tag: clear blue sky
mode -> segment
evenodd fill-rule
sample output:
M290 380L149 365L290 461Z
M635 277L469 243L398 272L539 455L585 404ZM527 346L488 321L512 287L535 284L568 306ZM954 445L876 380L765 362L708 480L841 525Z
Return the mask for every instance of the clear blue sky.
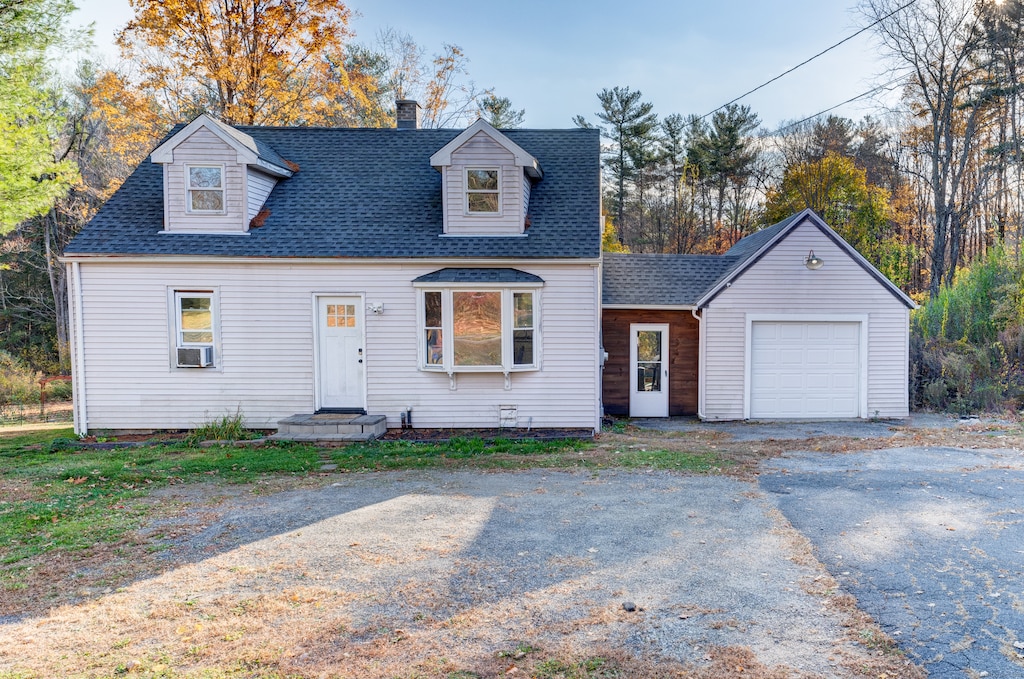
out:
M522 0L518 2L486 4L467 0L354 0L348 5L361 14L352 24L357 41L371 42L379 29L387 26L409 34L432 54L447 42L461 46L470 60L470 73L475 82L511 99L516 108L525 108L527 127L572 127L572 115L580 113L593 121L599 89L619 85L641 90L659 115L705 113L786 70L856 31L862 21L852 8L854 0L713 0L699 3L646 0L567 2L563 0ZM767 127L811 115L873 88L882 66L875 57L876 48L869 31L741 102L750 105ZM132 17L127 0L78 0L77 23L95 22L97 50L114 60L113 33ZM858 119L875 107L868 101L845 106L835 112Z

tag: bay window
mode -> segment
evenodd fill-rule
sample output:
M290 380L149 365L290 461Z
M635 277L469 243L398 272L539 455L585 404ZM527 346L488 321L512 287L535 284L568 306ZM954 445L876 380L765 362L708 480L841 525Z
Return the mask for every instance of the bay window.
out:
M423 289L420 294L420 326L421 346L420 365L422 369L449 372L509 372L535 369L539 368L536 311L539 291L535 289L491 288L480 286L434 288Z

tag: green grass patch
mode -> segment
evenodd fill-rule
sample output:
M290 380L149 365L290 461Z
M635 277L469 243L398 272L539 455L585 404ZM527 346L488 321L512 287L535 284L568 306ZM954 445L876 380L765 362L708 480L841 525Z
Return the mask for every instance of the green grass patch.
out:
M56 550L73 551L116 542L143 524L151 505L137 501L155 489L172 484L201 482L248 483L273 476L302 476L319 471L324 462L333 462L341 473L434 468L455 469L604 468L654 468L693 473L716 473L729 463L713 453L629 449L612 453L590 441L568 440L552 441L458 438L442 443L420 444L398 441L388 441L321 449L309 444L283 443L260 446L191 447L187 442L103 450L80 446L70 429L54 428L38 431L0 432L0 587L9 590L21 588L17 565L26 558Z
M25 558L55 550L76 551L101 543L115 543L144 522L148 507L137 500L153 490L170 484L199 482L248 483L270 476L303 475L318 471L328 453L341 471L360 471L449 467L456 464L478 468L522 468L534 466L567 466L573 462L573 453L590 444L575 442L552 442L458 439L445 444L421 445L398 442L367 444L325 450L306 444L192 447L188 442L104 450L80 446L69 429L0 433L0 469L4 470L0 500L0 572L4 589L18 588L20 580L12 569Z
M531 676L537 679L585 679L626 677L627 675L608 662L604 657L593 657L575 662L564 662L557 660L550 660L544 661L534 666Z
M332 461L343 471L366 471L432 468L468 467L478 469L519 469L543 467L567 467L590 466L591 462L581 452L594 447L591 442L575 440L546 441L468 438L454 438L445 443L414 443L402 441L386 441L352 445L332 451Z
M75 551L100 543L114 543L143 522L146 506L136 501L156 488L171 484L204 481L247 483L270 474L305 474L320 466L319 452L313 446L219 447L201 449L167 445L109 450L48 445L45 439L66 438L67 431L50 431L45 437L36 432L0 437L0 466L4 471L0 501L0 564L10 565L34 555L55 550Z
M186 442L193 445L206 441L222 441L226 442L246 440L258 437L256 433L246 428L243 415L239 411L232 415L225 415L217 419L206 422L197 428L189 432Z
M28 430L5 430L0 427L0 450L12 448L18 448L35 444L47 444L57 438L76 439L72 427L57 426L53 427Z
M628 449L616 457L617 466L629 469L640 468L652 468L687 472L701 474L719 473L724 467L732 466L732 462L715 453L708 452L700 453L653 449L648 450Z

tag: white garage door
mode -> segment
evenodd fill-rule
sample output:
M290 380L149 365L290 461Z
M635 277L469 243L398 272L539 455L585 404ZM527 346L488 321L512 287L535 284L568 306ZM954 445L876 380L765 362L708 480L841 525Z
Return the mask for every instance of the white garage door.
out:
M750 418L842 418L859 416L860 350L860 323L824 322L752 322Z

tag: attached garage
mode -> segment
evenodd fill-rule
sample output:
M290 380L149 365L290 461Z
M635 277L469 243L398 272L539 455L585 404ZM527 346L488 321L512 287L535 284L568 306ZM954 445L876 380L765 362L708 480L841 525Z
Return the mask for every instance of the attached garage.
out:
M863 361L861 355L861 322L806 322L761 320L750 322L750 417L768 419L791 418L851 418L859 416Z
M909 313L917 305L817 216L808 210L741 240L722 257L735 258L727 271L695 302L700 320L700 376L699 415L705 420L772 419L902 418L909 416Z
M606 414L650 417L695 414L705 420L775 419L906 418L909 414L909 313L917 305L809 209L744 238L722 255L605 254L602 270L603 409Z

